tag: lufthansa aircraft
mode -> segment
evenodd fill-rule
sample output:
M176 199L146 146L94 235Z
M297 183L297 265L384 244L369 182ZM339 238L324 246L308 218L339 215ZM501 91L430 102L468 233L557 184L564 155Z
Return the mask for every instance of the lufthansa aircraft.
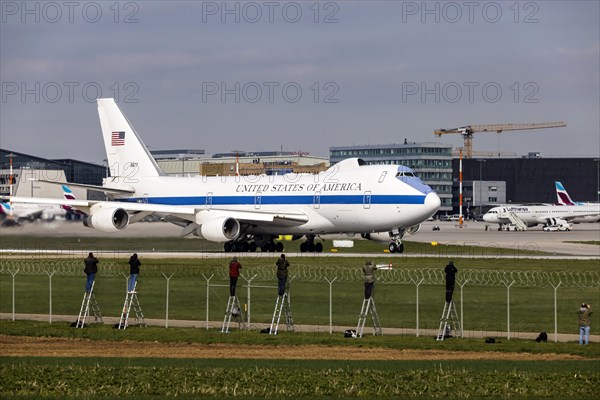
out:
M515 222L513 219L515 216L523 222L528 228L539 224L543 224L547 226L565 224L573 221L574 219L588 217L596 218L600 217L600 204L594 205L579 206L577 205L538 205L534 206L520 205L508 205L495 207L491 209L483 216L483 221L491 223L498 223L501 227L506 226Z
M417 232L419 224L434 214L440 206L440 198L407 167L398 165L366 165L363 160L355 158L347 159L318 174L292 174L272 176L172 177L164 174L114 100L98 98L98 110L111 176L105 180L102 187L77 185L104 191L111 201L41 199L37 198L11 198L12 202L57 203L73 207L87 214L84 225L105 232L119 231L149 215L158 215L165 221L182 226L182 235L193 234L215 242L223 242L225 251L255 251L258 246L264 251L283 251L283 243L273 241L279 235L292 235L297 239L304 236L308 239L301 248L305 251L322 251L322 243L313 243L316 236L322 234L360 234L373 240L386 241L391 252L402 252L404 247L401 240L405 233Z

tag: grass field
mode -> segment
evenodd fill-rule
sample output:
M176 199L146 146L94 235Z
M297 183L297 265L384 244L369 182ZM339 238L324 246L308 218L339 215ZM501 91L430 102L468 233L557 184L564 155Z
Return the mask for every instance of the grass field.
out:
M221 321L228 295L227 260L144 259L139 282L139 296L146 318L164 318L166 309L166 289L167 281L163 275L174 274L169 283L169 318L205 321L208 291L209 320ZM332 283L333 326L356 324L362 298L362 281L359 271L364 259L327 257L292 259L291 274L317 270L326 270L347 278ZM503 285L468 285L464 287L463 317L465 330L507 331L507 287ZM518 285L510 289L510 308L511 330L535 333L554 331L554 291L552 287L523 287ZM385 271L380 271L375 291L380 318L384 327L411 328L416 327L416 284L393 284L385 282ZM295 322L300 324L329 325L329 285L325 278L308 281L300 279L291 282L292 304ZM597 263L593 260L554 261L546 260L465 259L457 262L460 276L472 269L492 271L562 271L567 268L576 271L597 272ZM39 267L36 274L18 273L15 277L15 312L20 313L34 313L43 314L49 312L49 276L40 272L46 264L49 270L55 267L52 261L38 258L27 262ZM60 260L58 265L70 267L52 277L52 296L53 314L77 316L86 278L80 273L81 261ZM600 305L600 287L568 287L564 285L557 290L558 332L577 333L575 312L582 301ZM104 315L119 317L124 298L123 294L128 268L122 259L117 265L123 274L113 272L112 276L103 276L101 263L96 285L96 295ZM428 282L419 286L419 327L425 329L437 329L444 300L445 289L441 280L434 283ZM252 281L251 298L251 319L254 324L268 324L271 320L276 293L274 276L272 280L256 279ZM434 259L404 258L394 260L394 268L398 270L426 268L442 269L444 260ZM5 270L0 276L0 312L12 312L12 276ZM252 276L254 271L267 268L275 261L270 258L242 258L244 276ZM248 292L244 280L240 279L238 293L241 303L247 303ZM457 287L454 297L460 307L460 288ZM598 324L592 327L592 334L600 334ZM386 257L374 258L374 262L386 262ZM205 277L213 276L208 289ZM0 260L0 265L7 267L8 260ZM348 280L349 273L356 277L355 281Z
M331 279L337 274L342 278L332 284L334 325L355 325L362 298L361 258L340 258L324 254L313 258L295 258L290 254L291 272L303 275L290 285L295 323L323 325L320 332L271 335L259 335L258 329L270 324L275 296L276 279L254 279L251 291L253 329L224 335L213 329L147 327L118 331L106 325L92 325L82 330L72 329L65 323L47 323L0 321L0 335L39 337L63 337L90 343L147 343L166 342L176 346L195 344L227 344L235 352L240 346L317 346L321 348L374 349L467 352L483 352L482 360L317 360L266 360L239 358L195 358L191 359L119 357L15 357L0 356L0 398L17 399L84 398L88 399L139 398L388 398L403 399L426 398L455 398L590 399L600 397L600 345L580 346L574 343L537 343L532 340L540 331L554 332L554 289L545 285L529 287L515 286L510 289L511 330L531 332L531 340L498 340L493 346L475 338L455 339L438 342L431 337L399 336L366 336L359 340L345 339L340 334L330 335L325 328L329 322L329 285L323 278L309 279L316 269ZM208 294L209 320L221 321L228 294L227 266L228 254L221 259L144 259L140 277L139 296L147 318L165 318L166 282L162 274L173 275L169 285L169 318L204 321ZM35 256L13 260L0 258L0 312L12 312L12 273L19 264L25 269L15 275L15 311L21 313L49 313L49 277L43 272L62 267L52 278L53 314L77 315L85 282L80 258L56 260ZM481 283L464 287L464 329L503 332L507 326L507 288L502 285ZM472 270L485 270L492 278L497 273L527 271L546 272L577 271L588 277L598 272L597 260L480 259L474 257L456 260L460 278ZM377 305L383 327L415 328L416 320L416 285L386 283L385 271L378 271L380 279L376 286ZM118 316L122 305L128 267L121 255L101 259L96 294L105 315ZM558 331L577 334L575 310L582 301L600 305L600 287L581 288L570 286L557 289ZM444 300L444 286L436 274L419 287L419 315L421 328L437 329ZM448 259L446 254L431 258L415 256L393 259L395 270L443 269ZM243 272L246 276L273 266L274 258L242 258ZM520 353L539 355L562 355L581 359L523 361L512 359L508 355ZM243 303L247 302L247 289L240 280L237 293ZM507 359L484 359L489 350L507 355ZM387 263L391 259L382 253L373 256L374 263ZM593 321L592 334L600 334L599 324ZM213 275L208 290L204 277ZM461 290L457 287L454 298L458 301Z
M201 330L189 328L134 328L120 332L107 326L94 326L78 331L64 324L0 321L0 335L38 335L76 339L78 345L94 346L94 341L110 340L127 346L132 340L143 343L168 342L177 345L225 343L232 350L226 359L202 358L74 357L0 357L0 397L9 399L70 398L116 398L124 396L155 399L168 397L189 398L207 397L214 398L397 398L401 399L426 398L549 398L554 399L583 398L597 398L600 393L600 345L580 346L569 343L539 343L521 340L500 341L490 346L481 340L452 339L441 342L422 337L369 336L359 340L347 339L339 335L317 334L284 334L276 336L262 335L253 331L238 331L226 336L215 330ZM331 348L357 348L367 353L376 349L435 351L482 353L481 359L473 360L410 360L321 360L251 359L236 355L236 347L259 345L274 348L316 345L325 350ZM523 361L511 359L511 353L565 355L580 357L576 359ZM506 359L485 359L491 349L495 354L506 353Z

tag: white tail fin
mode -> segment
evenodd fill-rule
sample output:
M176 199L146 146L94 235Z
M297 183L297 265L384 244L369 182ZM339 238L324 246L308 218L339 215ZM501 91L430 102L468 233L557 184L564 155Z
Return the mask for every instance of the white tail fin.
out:
M125 178L129 181L134 181L141 177L150 177L164 175L160 168L127 119L112 97L103 99L98 99L98 111L109 167L111 171L111 176Z

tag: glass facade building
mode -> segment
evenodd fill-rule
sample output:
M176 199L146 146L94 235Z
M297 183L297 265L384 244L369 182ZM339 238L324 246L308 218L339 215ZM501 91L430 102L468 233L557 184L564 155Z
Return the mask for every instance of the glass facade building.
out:
M330 148L330 161L332 165L347 158L362 158L366 164L397 164L409 167L427 184L439 195L442 203L438 213L444 214L452 210L452 146L439 143L418 143L406 142L402 144L370 145L336 146Z

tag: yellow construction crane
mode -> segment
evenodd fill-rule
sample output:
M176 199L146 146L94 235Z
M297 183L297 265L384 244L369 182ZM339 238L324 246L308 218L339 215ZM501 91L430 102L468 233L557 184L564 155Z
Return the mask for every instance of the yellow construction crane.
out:
M558 122L532 123L512 124L514 123L502 124L478 125L469 125L457 128L449 129L441 129L434 131L434 135L439 136L446 134L460 133L464 138L464 142L465 158L471 158L473 153L472 142L473 134L477 132L496 132L521 130L538 129L562 127L566 127L566 123L562 121Z

